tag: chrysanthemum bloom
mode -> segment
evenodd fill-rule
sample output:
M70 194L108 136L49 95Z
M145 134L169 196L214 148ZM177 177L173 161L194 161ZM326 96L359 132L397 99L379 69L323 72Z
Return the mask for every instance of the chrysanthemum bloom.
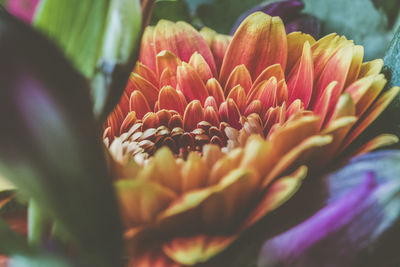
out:
M386 80L380 72L383 63L381 59L363 63L363 48L336 34L329 35L317 41L308 35L297 32L287 35L281 19L257 12L245 19L232 38L220 35L209 29L198 31L186 23L161 21L154 27L147 28L142 41L140 60L131 76L121 102L110 116L103 136L116 163L115 170L118 181L116 185L127 230L125 236L133 255L132 266L184 266L207 262L229 246L258 221L292 196L300 186L308 171L314 171L342 155L344 151L385 108L400 90L396 87L382 93ZM363 153L379 146L396 142L397 138L390 135L382 135L372 140L352 153Z

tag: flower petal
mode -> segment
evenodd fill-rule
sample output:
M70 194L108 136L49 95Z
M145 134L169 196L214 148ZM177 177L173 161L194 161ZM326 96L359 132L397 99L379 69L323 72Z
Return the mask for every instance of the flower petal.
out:
M303 102L305 108L307 108L310 102L312 94L313 83L314 79L314 74L313 72L314 68L311 53L311 49L310 45L307 40L304 44L302 54L298 62L295 66L291 72L288 77L288 84L289 104L291 104L294 100L299 99Z
M177 89L181 90L184 95L188 101L199 100L202 105L208 96L208 92L203 82L200 77L197 73L189 64L185 63L178 67L177 72L177 83L178 81Z
M177 197L174 192L156 183L148 181L144 179L131 179L129 180L121 180L116 182L115 185L120 202L122 213L126 226L131 227L153 222L159 213L169 206L167 205Z
M170 51L179 57L183 62L189 62L191 56L196 51L203 56L203 57L208 64L214 76L217 73L214 59L209 47L203 38L192 26L185 22L180 21L176 23L164 20L160 20L155 27L154 32L154 47L157 54L164 49Z
M398 254L393 250L386 250L384 254L376 253L392 246L390 242L386 243L380 242L385 235L387 240L396 240L388 234L393 230L400 217L400 202L399 198L400 186L399 179L392 177L392 181L379 185L373 173L359 171L356 177L350 175L342 176L344 172L340 171L334 176L339 177L342 183L346 178L346 185L349 178L359 182L344 194L332 201L327 206L299 225L267 241L262 250L259 261L259 266L295 266L366 266L389 265L391 259L398 258ZM328 177L328 183L335 180ZM350 165L353 170L358 169ZM379 165L370 163L369 165ZM381 257L378 255L386 255Z
M261 12L257 12L252 14L244 20L236 32L229 46L223 61L220 74L220 81L224 86L233 69L239 65L244 64L254 79L266 68L271 65L279 63L285 70L287 55L287 44L285 28L280 18L276 17L271 17ZM265 45L258 45L262 43Z
M176 262L177 262L186 266L191 266L196 264L205 262L228 247L237 237L223 236L217 236L198 235L194 236L184 237L179 237L175 238L167 243L163 244L162 248L165 254Z
M238 85L239 85L244 89L246 94L248 93L252 85L252 81L251 76L245 65L242 64L235 67L229 76L225 86L224 92L226 96L230 93L231 89Z

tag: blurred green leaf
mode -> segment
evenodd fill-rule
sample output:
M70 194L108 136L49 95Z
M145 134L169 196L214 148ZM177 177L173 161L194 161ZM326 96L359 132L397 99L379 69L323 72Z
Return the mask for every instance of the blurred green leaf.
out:
M388 22L385 14L381 11L376 9L370 0L355 0L351 1L345 0L326 1L316 0L302 0L305 4L305 8L304 12L314 15L322 21L322 30L324 35L329 33L336 32L347 37L354 40L356 44L363 45L365 50L365 57L367 60L375 58L383 57L384 53L388 46L392 37L393 31L388 28Z
M385 12L387 16L389 24L389 27L392 27L399 14L400 8L400 1L396 0L372 0L372 1L377 8L382 8Z
M8 226L0 216L0 254L11 255L11 254L20 253L28 253L29 250L26 244L26 243L22 237L15 234Z
M172 21L180 21L178 20L184 21L191 22L191 16L189 10L189 6L190 0L187 5L186 0L160 0L155 3L150 24L155 24L161 19L166 19Z
M87 78L94 81L92 94L95 113L101 122L112 110L119 100L122 94L129 75L133 68L137 58L141 28L141 10L139 0L74 0L64 1L42 0L39 5L34 20L34 26L44 33L59 45L78 70Z
M211 4L209 1L202 1L198 0L197 2L203 2L201 5L197 6L197 15L206 26L211 28L215 30L220 33L224 33L228 34L236 21L240 15L263 1L264 0L250 0L246 1L240 0L213 0Z
M0 83L3 87L0 91L0 123L2 127L2 137L0 141L0 173L12 181L24 195L34 199L47 215L53 218L69 236L88 265L93 266L119 266L122 252L122 229L115 194L104 156L102 143L91 107L87 80L77 72L54 45L27 25L15 19L4 12L0 12L0 71Z

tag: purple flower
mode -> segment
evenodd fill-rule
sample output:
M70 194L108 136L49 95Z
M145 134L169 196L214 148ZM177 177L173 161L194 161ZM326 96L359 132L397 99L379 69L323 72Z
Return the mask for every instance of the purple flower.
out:
M399 224L400 218L400 151L383 151L365 155L351 161L349 165L338 171L323 178L322 182L327 193L326 198L326 206L305 221L290 229L268 240L263 246L259 260L259 267L282 266L304 266L311 267L316 266L320 267L329 266L399 266L392 264L400 263L400 257L391 244L400 238Z
M287 33L297 31L301 31L307 33L311 35L315 38L318 38L320 34L320 24L318 19L310 15L304 14L300 14L301 10L305 7L301 0L286 0L280 1L272 0L268 0L254 7L239 17L232 29L231 34L233 34L239 26L242 21L250 14L255 12L260 11L272 16L279 16L283 21L286 26Z

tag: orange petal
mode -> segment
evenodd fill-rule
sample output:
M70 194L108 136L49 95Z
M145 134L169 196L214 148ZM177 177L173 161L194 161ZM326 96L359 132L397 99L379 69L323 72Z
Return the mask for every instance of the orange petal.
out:
M181 67L180 65L177 70L177 80L178 84L177 86L182 92L188 101L199 100L202 105L208 96L208 92L203 82L195 70L187 63L183 63Z
M342 146L342 151L352 142L382 113L391 102L400 92L400 87L393 87L382 95L372 106L365 114L363 117L363 119L356 124L355 127L349 134L346 138L346 142Z
M217 112L213 107L209 106L205 108L204 113L204 120L208 122L212 125L215 126L219 126L220 122L219 117Z
M364 50L363 46L356 45L354 46L353 47L353 53L351 65L350 65L347 77L345 84L345 87L357 80L357 79L359 75L362 64L364 54Z
M336 157L337 152L341 147L344 140L351 128L357 120L357 118L353 116L349 116L345 117L342 117L338 119L331 121L328 125L322 132L322 134L326 134L332 136L333 138L332 142L324 148L323 157L324 158L318 161L323 165L329 162L335 155Z
M380 73L384 63L382 59L376 59L371 61L363 63L361 66L360 70L359 77L360 78L368 76L375 74L379 74Z
M239 65L244 64L251 74L253 80L266 68L271 65L279 63L285 70L287 55L287 45L286 32L283 23L279 17L271 17L262 12L255 12L246 18L241 24L237 30L229 46L223 61L220 74L220 81L224 86L233 69Z
M137 90L141 92L143 94L147 101L150 107L153 107L158 97L158 88L156 87L151 83L139 75L135 73L132 73L128 81L127 87L126 90L128 94L130 94L134 91Z
M331 99L333 98L332 96L334 91L337 86L337 81L332 81L323 92L322 96L318 99L318 101L313 109L313 112L321 118L320 125L321 128L326 120L327 122L330 103Z
M383 134L374 138L357 150L351 157L355 157L372 151L385 146L389 146L395 144L399 142L399 138L397 136L390 134Z
M244 90L246 94L248 93L252 85L252 80L250 74L245 65L241 64L241 65L235 67L229 76L225 86L224 92L226 96L230 93L231 89L238 85L242 85L241 86Z
M303 111L304 109L304 105L301 100L298 99L291 103L287 109L286 114L286 119L287 119L291 118L294 115L298 114L298 113Z
M275 77L277 81L281 81L281 80L285 79L285 76L281 66L279 65L281 64L275 64L266 68L257 78L253 84L251 89L250 92L261 83L268 80L272 77Z
M218 108L219 106L225 99L223 91L221 86L218 81L214 78L207 80L206 86L208 93L211 96L213 96L217 103Z
M153 72L156 72L156 68L155 57L156 56L154 44L153 40L154 28L155 27L147 26L145 30L142 37L141 45L140 50L139 61L150 68Z
M308 42L311 46L316 42L315 40L311 35L299 32L293 32L288 34L287 38L288 46L288 55L286 71L288 73L292 71L292 69L296 63L300 58L302 55L304 47L305 42Z
M140 119L142 119L145 114L152 111L144 95L139 91L134 91L131 95L129 103L129 109L136 112L136 116Z
M263 181L262 188L268 187L272 181L280 175L287 173L300 166L304 164L310 165L310 167L317 168L322 165L314 163L319 159L324 159L324 152L323 148L332 142L333 138L328 135L316 135L307 138L303 140L297 145L280 157L278 161L268 173L268 174ZM314 165L310 164L313 163Z
M158 79L155 73L147 66L138 61L135 66L134 70L132 71L138 74L145 79L151 83L156 87L158 87Z
M221 120L222 121L226 122L231 126L237 129L241 129L240 120L240 112L236 104L233 99L228 99L220 105L219 112L219 116Z
M181 21L176 23L164 20L160 20L155 27L154 32L154 43L156 54L163 50L168 50L175 54L183 61L188 62L193 53L197 51L205 60L215 76L217 72L213 56L209 47L201 35L189 24Z
M169 68L172 72L176 73L176 71L177 67L181 65L182 61L173 53L169 51L166 50L162 50L164 51L159 52L156 57L156 63L157 73L160 77L164 69Z
M197 128L197 125L199 122L204 120L204 113L203 109L199 100L194 100L188 104L184 113L183 122L185 131L191 131Z
M213 96L209 96L206 100L204 106L204 108L210 107L214 109L216 111L218 111L218 107L217 103L214 98Z
M302 54L299 60L290 73L288 77L288 84L289 104L296 100L296 99L300 99L303 103L305 108L307 108L309 104L311 99L314 77L313 71L314 69L311 53L311 49L310 45L308 41L305 41Z
M314 65L314 77L318 79L322 71L324 70L325 66L332 56L336 54L338 50L339 50L347 45L352 44L352 41L347 40L345 37L338 36L335 32L320 39L312 45L312 50Z
M120 128L120 135L121 135L126 132L133 126L137 119L136 117L136 113L133 111L131 112L129 112L127 116L125 118Z
M143 252L138 255L138 256L131 259L128 264L127 267L182 267L182 265L175 262L170 259L161 251L155 250L157 251L153 251Z
M121 109L123 115L127 114L130 110L130 97L129 97L127 92L125 91L124 91L121 97L119 104L118 104Z
M172 130L173 129L177 127L182 128L183 128L183 120L181 116L181 115L176 114L174 115L173 115L170 119L168 123L168 128Z
M177 111L179 114L183 115L185 110L186 104L187 103L182 103L182 102L177 92L173 87L169 86L165 86L160 90L158 101L160 109L173 110Z
M245 89L240 85L238 85L233 88L232 89L227 97L229 100L229 98L234 100L238 107L241 114L244 114L244 112L246 108L246 94Z
M218 236L196 235L197 236L179 237L175 238L168 242L163 244L162 248L165 254L175 261L186 266L190 266L194 265L198 263L202 263L207 261L227 248L233 241L237 239L237 236Z
M247 229L266 215L276 209L288 200L297 192L300 187L303 180L306 176L307 172L307 166L300 166L295 172L288 176L279 178L270 186L262 199L258 203L256 207L250 214L240 228L240 231L243 231Z
M317 103L323 94L325 90L332 81L336 81L337 83L335 90L333 90L332 94L331 99L335 101L337 100L344 87L345 83L349 70L352 61L353 49L353 45L349 45L339 50L335 55L330 58L322 72L315 87L310 105L312 107ZM330 101L331 106L333 101Z
M267 110L263 119L264 123L263 131L265 136L268 136L270 131L275 124L283 122L282 121L282 109L279 105L278 107L272 107Z
M284 80L280 80L277 85L276 100L275 106L276 105L282 105L282 104L287 102L288 100L288 88L285 80L283 79Z
M247 107L244 113L245 116L247 116L253 113L260 114L261 114L262 110L263 110L262 105L260 100L256 99L257 100L253 100Z
M213 75L210 68L207 63L201 55L197 52L195 52L191 57L189 61L189 65L191 65L197 72L204 83L206 83L209 79L213 78Z
M355 116L356 114L355 105L352 98L349 93L345 93L340 96L332 115L329 121L333 121L340 118L350 116Z
M357 116L361 116L370 106L383 89L386 83L386 80L383 74L375 74L360 79L349 86L345 91L350 94L352 98L356 105L356 112Z
M176 72L175 72L168 68L164 69L160 76L159 83L159 88L161 88L168 85L173 87L176 88L177 86L177 81Z
M225 176L231 171L237 167L240 163L244 153L243 149L239 148L233 150L222 158L213 164L213 165L210 171L208 183L210 185L214 185L216 184Z
M271 77L268 81L265 81L261 83L255 88L251 91L249 97L248 95L247 103L249 103L256 99L260 100L262 105L263 111L264 112L269 108L275 106L276 104L277 82L276 78L275 77Z
M164 109L161 109L155 113L157 114L159 121L160 125L162 125L168 127L168 125L169 121L172 116L172 115L168 110Z
M222 63L224 57L227 49L232 39L232 37L227 35L218 34L214 31L206 27L201 29L200 33L206 41L208 44L211 50L214 57L217 69L218 70L220 70Z
M182 180L182 189L181 187L182 192L187 192L196 189L201 188L205 186L207 182L207 177L208 173L206 164L202 157L196 152L190 152L186 161L181 170Z
M122 214L126 226L136 226L141 224L153 222L157 215L166 208L176 198L176 194L172 191L158 184L142 179L130 179L128 180L120 180L115 183L116 190L118 196Z
M142 174L145 178L163 186L179 194L182 192L182 178L180 169L173 154L169 148L163 147L158 150L153 157L148 166L144 169L145 174Z
M157 114L153 112L148 112L143 118L143 131L150 128L158 128L159 126L159 120Z

